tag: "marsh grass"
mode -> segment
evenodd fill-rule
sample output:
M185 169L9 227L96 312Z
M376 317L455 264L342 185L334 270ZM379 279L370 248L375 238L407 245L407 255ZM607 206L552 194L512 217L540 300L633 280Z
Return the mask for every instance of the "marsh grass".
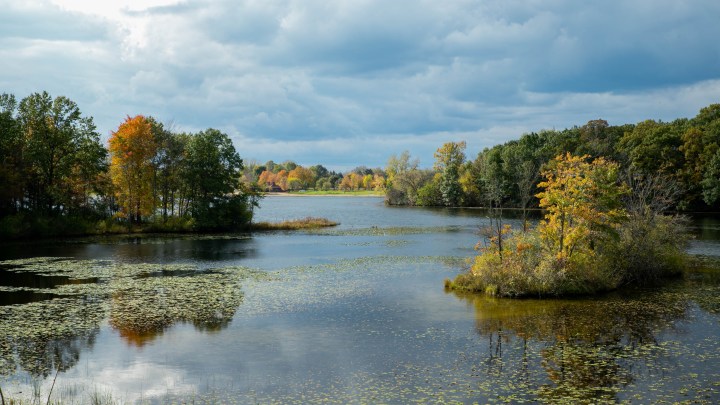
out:
M34 381L30 396L4 396L0 397L0 405L38 405L42 404L51 405L80 405L84 404L101 405L119 405L127 402L115 397L111 392L102 389L96 386L92 387L84 385L80 386L74 384L58 386L56 391L43 392L41 385Z
M259 222L251 225L251 229L257 231L295 230L317 229L337 226L339 223L325 218L313 217L307 217L302 219L288 220L276 223L266 222Z

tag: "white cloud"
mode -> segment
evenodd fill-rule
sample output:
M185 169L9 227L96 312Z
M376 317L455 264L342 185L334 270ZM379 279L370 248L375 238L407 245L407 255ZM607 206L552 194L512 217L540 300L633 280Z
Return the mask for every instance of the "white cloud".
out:
M107 135L128 114L146 114L188 130L217 127L237 137L237 148L248 158L304 161L338 166L383 165L388 155L409 149L423 160L430 160L437 141L467 138L470 148L480 149L540 128L566 128L600 116L617 125L649 118L671 119L695 114L698 109L716 100L720 55L714 40L720 33L714 17L720 13L720 2L696 1L693 6L669 0L632 2L610 1L599 4L562 0L513 3L498 0L481 2L391 1L328 2L303 0L233 1L168 0L103 2L73 0L11 1L4 16L0 16L0 56L7 66L0 77L0 86L19 97L43 90L75 100L83 112L94 117L101 133Z
M181 1L173 0L117 0L107 1L85 0L50 0L51 3L65 10L106 17L106 18L119 19L127 12L132 11L136 12L140 11L144 11L154 7L166 6L179 4Z

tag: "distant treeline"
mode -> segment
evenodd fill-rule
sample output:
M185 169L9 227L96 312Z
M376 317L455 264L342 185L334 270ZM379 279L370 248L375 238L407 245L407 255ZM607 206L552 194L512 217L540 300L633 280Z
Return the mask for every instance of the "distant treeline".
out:
M292 191L312 189L322 191L338 190L343 191L352 191L365 190L384 191L386 184L386 172L380 168L371 169L365 166L359 166L344 174L329 170L320 164L308 167L301 166L292 161L286 161L282 163L276 163L271 160L263 164L251 162L246 165L243 177L244 182L257 184L259 189L267 191Z
M699 114L691 119L682 118L669 122L649 120L634 124L611 126L604 119L593 120L582 126L563 130L545 130L522 135L519 139L485 149L473 161L465 160L465 142L452 142L444 144L435 154L436 163L433 169L419 170L417 160L413 161L407 152L390 158L387 169L387 203L398 205L515 207L522 208L538 206L537 192L542 168L555 157L569 153L579 156L602 157L618 163L625 176L662 179L666 187L675 189L675 210L717 210L720 197L720 104L714 104L700 110Z
M238 229L251 222L252 209L257 203L258 193L240 182L243 162L227 135L215 129L194 133L173 133L151 117L127 117L110 137L108 148L102 145L92 118L83 116L75 103L66 97L52 98L47 92L31 94L18 103L12 94L0 94L0 237L95 233L127 230L142 226L142 230L173 230Z

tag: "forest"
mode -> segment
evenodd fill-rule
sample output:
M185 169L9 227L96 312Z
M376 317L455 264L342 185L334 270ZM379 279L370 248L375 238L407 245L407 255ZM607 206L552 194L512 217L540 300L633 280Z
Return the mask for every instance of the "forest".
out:
M0 94L0 185L0 238L139 231L182 231L239 229L249 224L260 193L241 182L243 162L229 137L218 130L210 129L196 133L173 133L153 118L140 115L126 118L110 136L107 148L102 144L92 118L83 115L75 102L65 97L52 97L46 92L32 94L19 101L11 94Z
M682 211L716 211L720 197L720 104L714 104L700 110L697 116L690 119L682 118L669 122L648 120L635 124L612 126L602 119L593 120L582 126L561 130L544 130L523 135L519 138L484 150L473 160L465 159L465 142L448 142L437 150L433 169L420 169L417 160L413 160L407 152L390 158L387 168L387 200L388 204L430 206L475 206L525 208L538 207L542 168L558 156L568 153L577 156L601 157L617 163L624 176L637 177L652 177L661 179L665 187L673 189L676 199L671 208Z

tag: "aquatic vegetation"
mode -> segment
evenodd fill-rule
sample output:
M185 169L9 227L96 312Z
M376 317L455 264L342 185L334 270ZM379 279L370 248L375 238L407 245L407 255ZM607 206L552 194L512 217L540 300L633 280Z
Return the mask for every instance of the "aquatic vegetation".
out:
M81 349L92 345L106 312L103 304L91 301L71 299L56 299L48 301L35 302L23 305L0 307L0 328L3 332L0 336L0 375L10 375L21 369L26 371L32 375L47 376L55 369L66 370L77 363Z
M0 374L13 374L18 367L33 375L46 376L54 369L64 370L75 364L67 359L77 360L77 356L56 358L59 350L48 347L76 345L75 341L88 341L90 345L103 320L108 318L111 326L130 342L140 345L155 337L175 322L189 322L201 330L216 330L226 326L243 300L241 281L245 279L259 280L266 276L264 272L239 267L201 270L191 265L126 264L97 260L76 260L64 258L38 257L36 258L0 262L5 270L18 273L32 273L40 277L61 275L71 280L85 281L59 285L54 288L4 287L5 291L30 291L52 294L65 297L19 305L0 306L0 330L4 331L0 339Z
M110 325L129 341L142 342L145 335L154 336L169 326L177 322L190 322L202 330L217 330L228 324L242 300L240 280L234 273L204 273L188 277L160 277L126 280L111 283Z
M254 223L250 226L252 230L260 231L283 230L300 230L324 228L337 226L339 223L325 218L311 217L307 217L302 219L288 220L277 223L263 222Z
M316 235L339 236L389 236L410 235L457 232L461 232L464 228L460 226L446 226L424 227L380 227L375 226L367 228L329 230L312 230L307 232Z

